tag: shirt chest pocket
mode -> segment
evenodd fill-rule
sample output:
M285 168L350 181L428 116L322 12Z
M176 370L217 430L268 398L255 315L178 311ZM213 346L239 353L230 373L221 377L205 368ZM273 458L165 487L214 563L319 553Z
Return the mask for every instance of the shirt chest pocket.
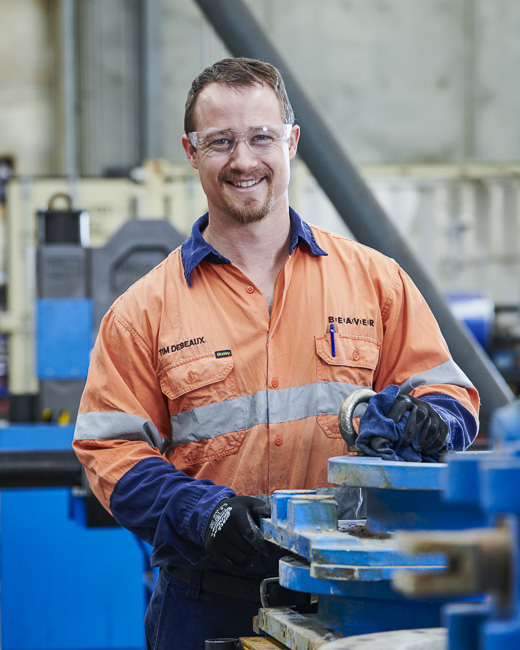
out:
M338 382L345 383L361 387L372 387L376 368L379 360L380 344L377 340L360 337L340 335L336 333L334 339L335 354L333 357L331 336L327 335L316 339L317 365L317 377L318 381Z
M162 391L170 401L170 413L172 429L172 439L171 460L176 467L191 474L193 467L209 461L216 461L237 454L245 437L246 420L245 411L237 395L236 381L233 370L234 365L232 357L218 359L211 355L204 355L168 365L158 375Z
M178 412L196 408L234 398L237 394L236 382L233 371L233 357L217 358L211 354L203 355L170 363L159 372L158 377L162 392L172 402L170 412Z
M329 335L316 339L317 380L323 382L330 382L347 384L355 388L367 387L372 388L374 379L374 374L379 360L380 346L378 340L352 336L350 337L334 334L335 357L332 354L331 339ZM347 396L347 391L334 405L330 405L331 413L317 415L317 423L328 438L341 438L338 422L338 416L343 398ZM341 454L348 454L346 443ZM336 394L332 390L330 394Z

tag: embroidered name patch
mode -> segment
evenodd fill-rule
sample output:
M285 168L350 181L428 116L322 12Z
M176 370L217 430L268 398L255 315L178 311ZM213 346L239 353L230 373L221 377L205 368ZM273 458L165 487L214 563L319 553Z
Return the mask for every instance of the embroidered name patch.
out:
M178 351L188 347L200 345L205 343L204 337L197 337L197 338L184 341L168 346L163 347L159 349L160 356Z

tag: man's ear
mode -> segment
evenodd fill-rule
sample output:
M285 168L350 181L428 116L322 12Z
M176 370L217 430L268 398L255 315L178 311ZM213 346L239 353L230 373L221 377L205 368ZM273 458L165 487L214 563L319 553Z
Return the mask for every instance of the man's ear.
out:
M291 132L290 139L288 144L289 148L289 159L291 160L295 157L297 150L298 143L300 135L300 127L297 125L293 125Z
M186 134L183 134L182 139L182 144L187 156L189 162L193 168L198 169L198 165L196 153L193 147L189 138Z

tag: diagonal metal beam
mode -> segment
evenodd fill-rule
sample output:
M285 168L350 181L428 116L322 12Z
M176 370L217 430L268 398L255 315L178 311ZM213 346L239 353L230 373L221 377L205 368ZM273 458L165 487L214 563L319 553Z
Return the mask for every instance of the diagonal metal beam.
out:
M438 322L454 358L478 389L481 399L481 429L485 434L492 411L514 400L513 393L497 369L466 327L457 321L448 304L379 204L370 189L339 144L337 138L332 132L258 22L242 0L196 0L198 5L232 54L267 61L281 70L301 131L299 154L357 240L395 259L412 278L428 303Z

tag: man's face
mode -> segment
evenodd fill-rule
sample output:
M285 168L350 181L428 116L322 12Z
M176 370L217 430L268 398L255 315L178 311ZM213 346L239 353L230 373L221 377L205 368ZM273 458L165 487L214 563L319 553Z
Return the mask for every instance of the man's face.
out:
M193 148L187 136L183 136L183 144L190 162L199 172L201 183L208 200L209 213L242 224L259 221L274 210L288 210L287 190L290 177L290 160L295 156L300 129L296 125L292 130L290 141L261 154L253 153L242 139L238 141L233 152L228 156L208 156ZM272 87L256 85L233 88L224 84L211 83L198 96L195 111L196 131L204 133L229 129L242 132L251 127L268 125L277 126L283 123L280 103Z

